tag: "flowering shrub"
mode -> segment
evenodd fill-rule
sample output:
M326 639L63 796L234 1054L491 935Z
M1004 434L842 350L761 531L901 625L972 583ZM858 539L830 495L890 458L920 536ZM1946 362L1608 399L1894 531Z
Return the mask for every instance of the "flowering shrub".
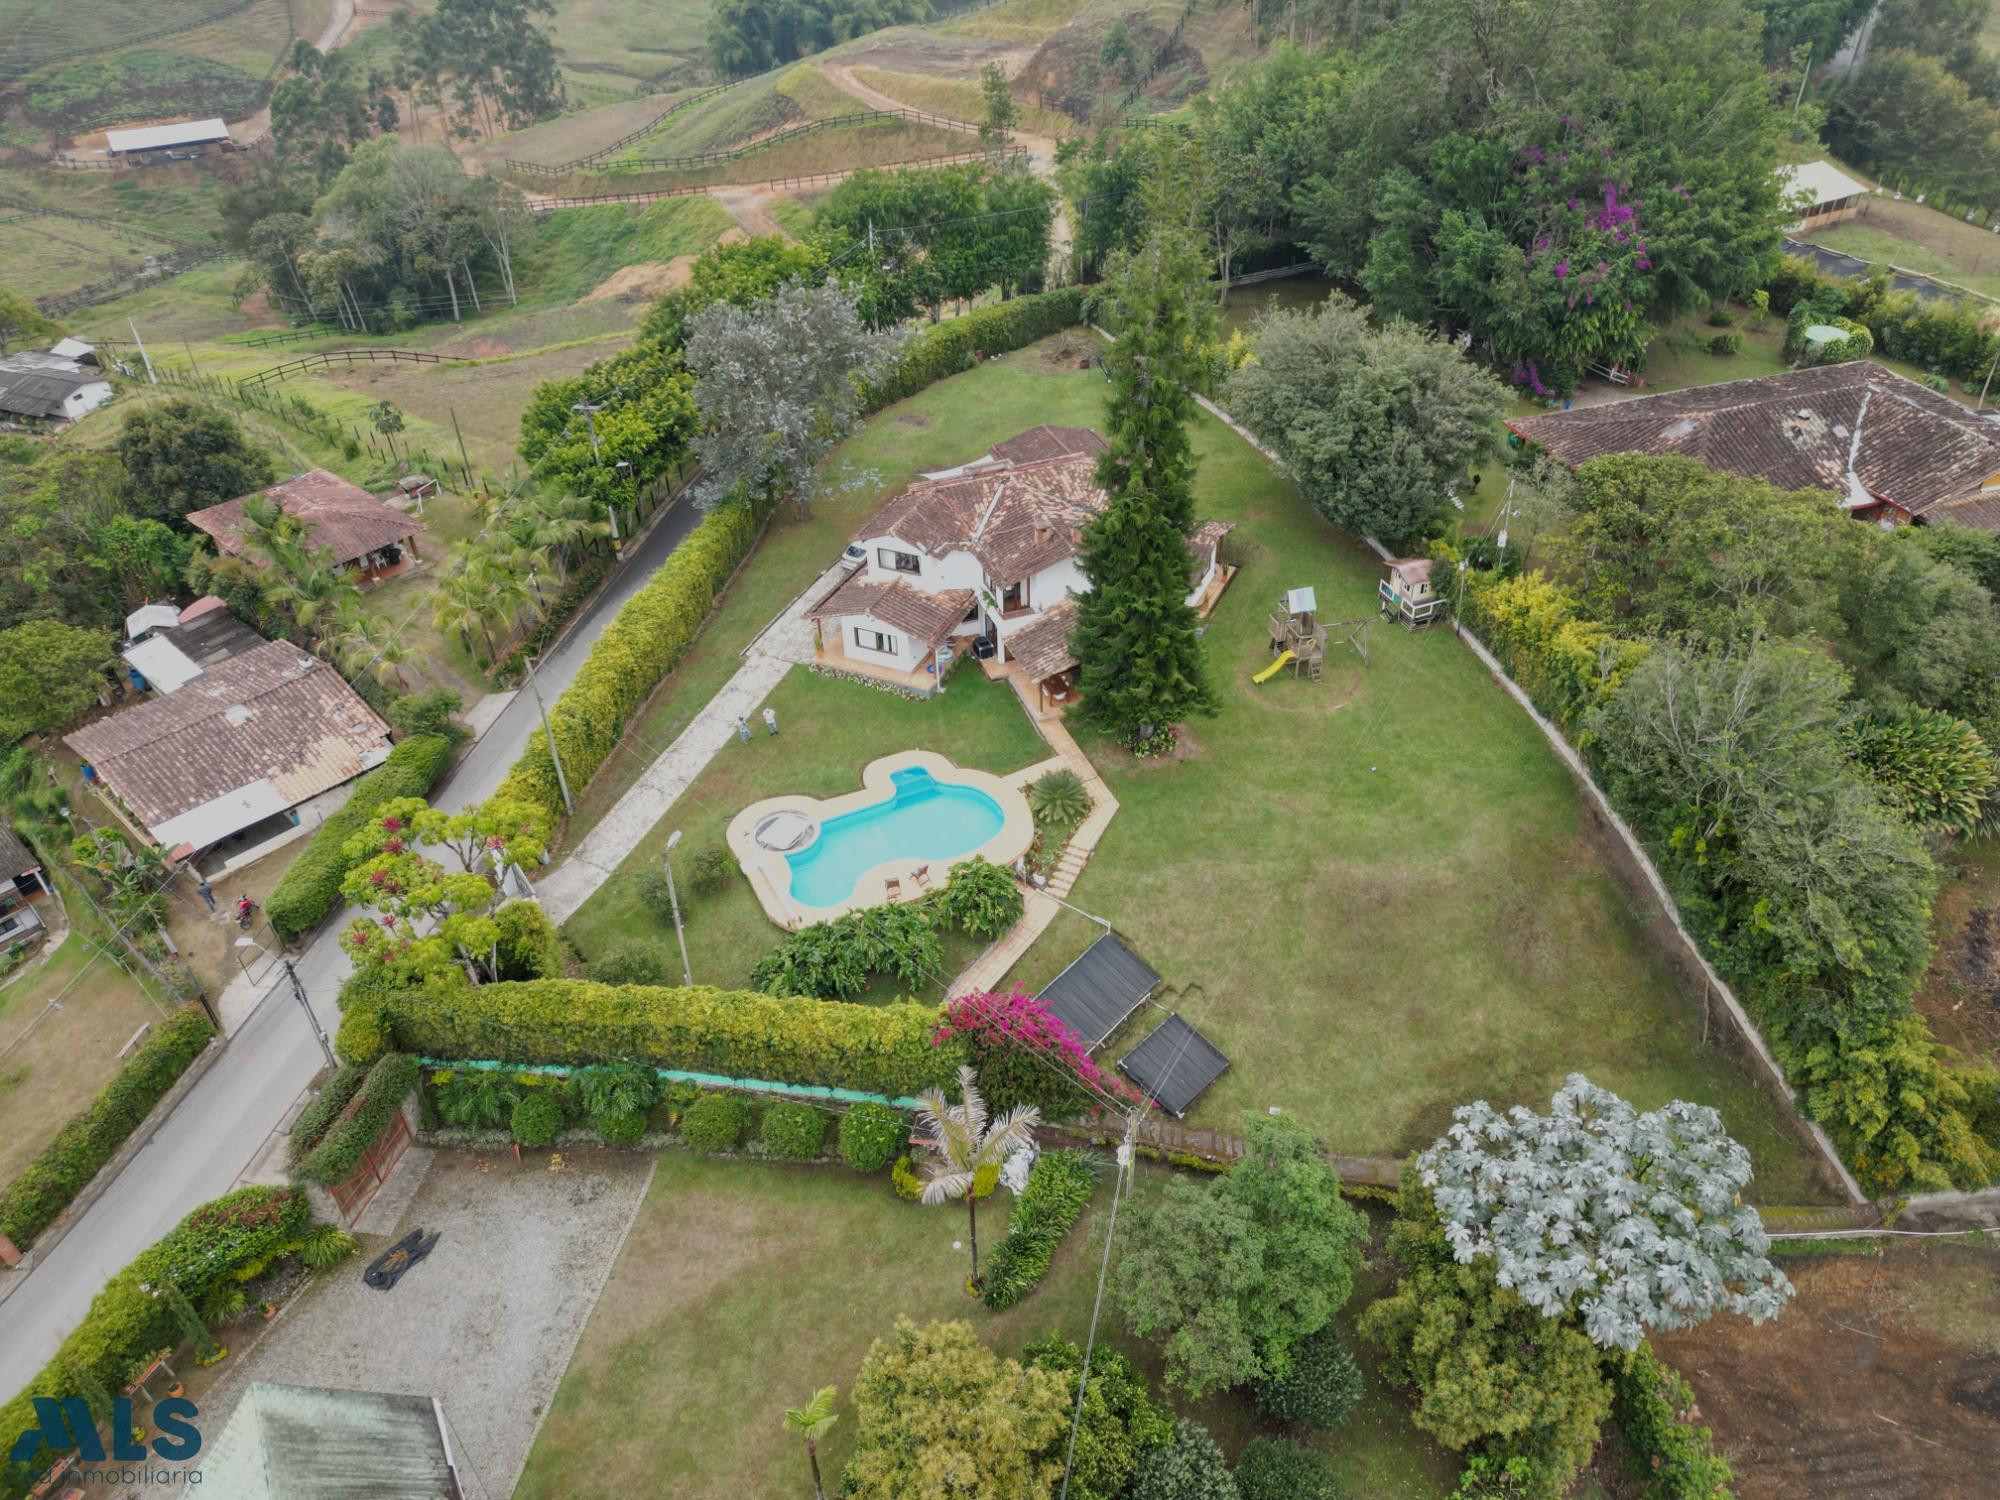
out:
M1106 1094L1127 1102L1141 1102L1143 1096L1127 1082L1097 1063L1074 1032L1040 1001L1017 986L1005 994L974 990L949 1002L933 1039L938 1045L961 1037L971 1044L974 1064L990 1103L998 1110L1019 1102L1035 1102L1049 1118L1077 1113L1091 1102L1091 1093ZM1062 1073L1073 1075L1075 1083L1065 1088Z

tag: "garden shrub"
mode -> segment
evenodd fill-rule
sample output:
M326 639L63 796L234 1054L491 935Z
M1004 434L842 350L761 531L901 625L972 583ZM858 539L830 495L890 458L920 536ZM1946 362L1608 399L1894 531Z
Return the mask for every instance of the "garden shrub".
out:
M1234 1475L1241 1500L1340 1500L1339 1482L1323 1456L1294 1442L1267 1437L1252 1438L1239 1453Z
M782 1160L795 1161L817 1160L822 1153L828 1116L818 1108L807 1102L788 1100L770 1105L765 1109L761 1123L761 1140L770 1154Z
M341 885L351 867L344 848L348 839L365 827L377 808L398 798L426 796L445 768L459 740L452 733L416 735L395 746L384 762L358 779L347 802L320 825L268 897L264 907L275 931L288 942L313 929L339 902Z
M635 886L635 892L640 905L663 925L671 926L674 920L673 891L663 870L649 866L641 872ZM683 910L682 917L685 924L686 914Z
M1710 354L1717 356L1734 356L1741 352L1742 341L1741 334L1732 331L1715 335L1709 339L1707 347Z
M1363 1393L1362 1373L1334 1324L1328 1324L1293 1347L1291 1370L1279 1378L1258 1380L1253 1388L1258 1412L1277 1420L1303 1423L1321 1432L1332 1432L1346 1421Z
M920 1202L923 1193L924 1180L914 1167L910 1155L904 1154L898 1156L891 1170L892 1185L898 1196L909 1202Z
M838 1133L839 1148L842 1159L858 1173L875 1173L888 1165L908 1139L908 1125L903 1117L886 1105L870 1102L856 1105L841 1117Z
M1099 1165L1090 1153L1078 1150L1055 1150L1043 1152L1032 1165L1027 1182L1017 1198L1005 1237L990 1257L980 1295L988 1308L998 1311L1013 1305L1030 1292L1048 1271L1061 1238L1075 1225L1095 1190Z
M1586 712L1610 696L1647 651L1647 642L1618 639L1607 627L1584 617L1574 597L1539 573L1502 578L1468 571L1461 598L1461 618L1488 647L1541 711L1573 733Z
M696 852L688 864L688 885L696 895L709 898L720 894L732 885L739 872L737 863L724 846L710 845Z
M35 1397L60 1399L83 1395L83 1382L118 1391L163 1350L177 1346L183 1337L169 1304L150 1290L170 1280L197 1306L242 1267L304 1244L310 1218L304 1194L295 1189L258 1186L239 1190L195 1208L177 1226L110 1278L55 1355L12 1400L0 1405L0 1430L15 1436L38 1426L31 1406ZM26 1494L31 1478L44 1473L57 1454L43 1446L21 1462L0 1465L0 1495L10 1500Z
M1981 380L2000 351L2000 330L1982 327L1982 308L1963 299L1926 301L1912 293L1895 291L1886 273L1863 278L1844 278L1822 274L1814 263L1797 257L1783 256L1768 285L1770 309L1788 315L1808 300L1857 322L1869 331L1875 349L1887 357L1969 381Z
M948 1003L937 1031L940 1038L961 1038L968 1047L984 1096L992 1110L1003 1111L1023 1103L1036 1105L1045 1120L1070 1119L1107 1096L1128 1102L1140 1102L1136 1089L1092 1059L1075 1033L1042 1002L1015 985L1006 995L971 990Z
M1174 1420L1170 1409L1152 1397L1140 1372L1123 1356L1101 1344L1094 1351L1076 1433L1069 1500L1126 1500L1133 1475L1143 1454L1173 1442ZM1075 1412L1075 1389L1083 1367L1083 1350L1061 1335L1052 1335L1023 1349L1023 1362L1033 1367L1060 1372L1068 1377L1070 1408ZM1068 1459L1070 1447L1066 1430L1049 1456L1058 1461Z
M390 1052L377 1061L355 1095L326 1132L319 1144L299 1162L293 1172L296 1179L328 1188L340 1182L351 1173L418 1083L421 1070L416 1058Z
M1065 829L1073 827L1083 821L1091 809L1092 802L1084 782L1074 770L1058 768L1041 777L1028 787L1028 798L1035 817L1044 824Z
M1695 1396L1685 1379L1654 1355L1649 1344L1642 1343L1622 1369L1612 1367L1613 1418L1623 1440L1627 1473L1647 1500L1726 1500L1733 1475L1729 1464L1714 1451L1711 1430L1694 1422Z
M203 1012L192 1004L167 1016L82 1111L65 1123L46 1147L0 1193L0 1230L25 1251L91 1181L208 1044L214 1032Z
M738 1144L747 1129L751 1112L748 1102L733 1094L712 1092L701 1095L688 1109L680 1122L683 1141L694 1150L713 1153L728 1152Z
M876 906L810 925L791 935L752 968L750 982L765 993L782 996L846 999L862 992L875 974L893 974L900 983L914 987L925 985L943 968L942 951L928 904Z
M287 1156L288 1169L295 1172L299 1163L318 1145L330 1127L361 1087L369 1073L369 1067L346 1064L339 1069L301 1113L293 1126L288 1139Z
M610 1145L629 1145L641 1139L645 1132L648 1117L642 1112L608 1113L595 1118L593 1124L601 1140Z
M932 1044L938 1010L919 1004L854 1005L696 988L615 987L578 980L541 980L394 992L374 1005L366 1029L401 1050L438 1061L493 1060L518 1065L584 1066L625 1060L649 1067L858 1091L900 1097L951 1086L968 1053L962 1043ZM348 1029L361 1007L350 1007L341 1027L342 1055L350 1057Z
M1240 1492L1220 1450L1202 1426L1183 1418L1175 1423L1172 1443L1149 1451L1137 1463L1131 1495L1133 1500L1240 1500Z
M525 1091L516 1100L511 1111L510 1128L516 1143L524 1147L537 1148L548 1145L560 1131L564 1123L561 1103L553 1092L545 1088Z
M1019 922L1024 910L1024 896L1008 871L977 856L952 866L947 882L929 901L934 904L939 920L974 938L994 939Z
M493 914L498 930L497 976L505 981L561 977L563 973L562 949L556 931L540 902L529 899L508 901Z
M585 977L595 982L617 985L661 985L667 977L664 962L651 950L632 945L620 945L584 966Z

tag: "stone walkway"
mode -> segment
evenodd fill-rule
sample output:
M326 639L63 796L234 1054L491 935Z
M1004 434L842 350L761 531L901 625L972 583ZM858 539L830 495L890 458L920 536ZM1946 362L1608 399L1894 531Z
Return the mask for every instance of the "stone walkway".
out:
M1004 673L1028 717L1056 755L1021 775L1027 783L1060 766L1074 771L1084 783L1093 801L1092 811L1072 835L1045 891L1026 888L1024 918L970 964L950 988L954 995L973 989L993 990L1051 925L1120 804L1067 730L1058 711L1041 712L1030 696L1031 689L1018 671Z
M836 583L843 572L836 564L799 595L743 652L743 665L564 860L536 888L536 894L551 920L560 923L577 911L616 870L719 751L734 739L738 716L754 718L765 699L792 667L811 663L811 635L802 612Z

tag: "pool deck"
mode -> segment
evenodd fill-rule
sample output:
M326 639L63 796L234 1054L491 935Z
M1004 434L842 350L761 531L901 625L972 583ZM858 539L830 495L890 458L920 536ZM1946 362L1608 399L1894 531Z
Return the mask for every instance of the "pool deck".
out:
M772 922L789 931L897 900L913 900L943 885L951 865L978 856L1004 868L1011 868L1031 846L1036 831L1024 788L1051 767L1046 762L1006 777L960 766L940 753L913 749L878 758L863 768L861 789L828 800L795 794L763 799L741 810L729 823L725 840ZM784 853L761 848L753 837L758 824L772 812L794 811L821 825L843 814L885 802L894 796L893 773L914 768L926 769L941 783L967 786L985 793L998 805L1004 818L1000 829L980 846L948 859L906 857L885 861L861 873L849 898L830 906L805 906L791 897L792 868ZM919 882L915 872L928 865L927 877ZM893 895L887 882L898 882Z

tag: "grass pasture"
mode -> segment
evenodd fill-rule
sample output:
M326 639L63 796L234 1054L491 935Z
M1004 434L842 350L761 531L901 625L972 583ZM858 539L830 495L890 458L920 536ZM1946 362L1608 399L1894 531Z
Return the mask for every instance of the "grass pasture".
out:
M912 108L956 119L977 122L983 118L985 109L980 82L970 78L949 78L895 71L871 66L856 66L852 74L860 82ZM1020 102L1018 129L1059 138L1078 132L1079 126L1067 116Z
M794 136L778 136L744 145L738 157L695 167L571 172L550 189L567 197L770 181L869 167L885 167L926 158L977 151L976 136L887 115L863 119Z
M694 82L706 67L707 32L711 7L706 0L558 0L546 25L561 47L565 86L590 102L672 82L676 86Z
M2000 235L1907 199L1901 201L1886 197L1868 199L1861 218L1838 223L1809 236L1813 243L1872 261L1887 263L1960 285L1989 297L2000 298Z
M1333 1150L1390 1156L1427 1143L1465 1099L1541 1104L1572 1069L1649 1106L1677 1096L1715 1105L1758 1162L1762 1202L1814 1201L1813 1165L1760 1083L1703 1036L1700 999L1661 958L1649 908L1615 878L1574 785L1529 721L1449 635L1375 628L1369 666L1340 657L1320 684L1282 676L1260 688L1247 679L1265 660L1266 603L1287 586L1316 586L1325 619L1372 613L1377 569L1368 553L1310 513L1291 487L1217 421L1199 425L1198 512L1239 522L1232 544L1243 568L1205 637L1222 714L1193 724L1183 758L1142 764L1102 741L1084 743L1122 805L1070 899L1113 923L1183 997L1176 1003L1234 1062L1192 1121L1227 1129L1247 1110L1278 1104L1297 1113ZM994 360L874 417L836 457L882 482L825 504L811 523L778 523L729 592L708 631L636 722L631 745L589 788L579 822L593 822L734 669L737 651L822 569L882 493L1038 422L1101 424L1103 381L1039 347ZM570 920L587 952L645 931L625 895L630 868ZM1043 982L1074 956L1080 935L1059 926L1022 960L1020 974ZM893 698L830 682L847 693L852 715L874 719L896 711ZM690 818L667 808L654 839ZM742 968L780 937L771 926ZM1139 1037L1114 1038L1112 1057Z
M40 297L123 272L170 248L165 242L139 228L118 224L89 223L0 206L0 266L5 266L8 286L25 296Z

